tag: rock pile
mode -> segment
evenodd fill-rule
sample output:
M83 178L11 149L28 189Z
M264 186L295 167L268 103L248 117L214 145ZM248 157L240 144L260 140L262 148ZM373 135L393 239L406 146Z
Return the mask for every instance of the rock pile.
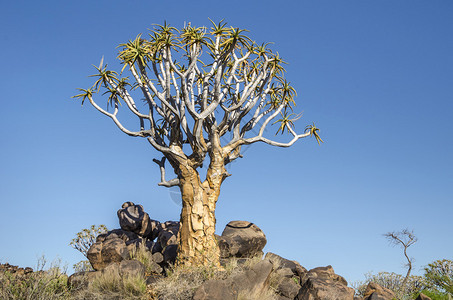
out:
M10 263L6 263L4 264L0 264L0 272L8 272L8 273L13 275L14 276L25 276L33 273L33 269L29 267L23 268L16 266L8 264Z
M112 230L104 234L98 236L95 243L91 246L87 253L87 257L93 267L97 271L102 270L112 263L119 263L130 258L131 254L137 249L141 247L150 252L156 265L154 269L155 273L161 273L164 268L175 261L177 252L177 237L179 229L179 222L169 221L162 223L156 220L151 219L141 205L137 205L132 202L125 202L118 211L117 214L121 228ZM262 251L267 241L264 233L255 224L245 221L233 221L227 224L221 236L217 236L223 259L234 257L241 258L253 257L259 255L263 255Z
M162 272L162 268L170 263L173 263L176 257L177 240L177 236L179 229L179 222L168 221L163 223L150 219L148 214L146 213L141 205L136 205L131 202L125 202L117 213L121 229L115 229L98 236L95 243L91 246L87 253L87 257L93 267L97 271L102 270L112 263L119 263L130 258L131 254L140 247L150 252L152 259L156 265L153 271Z
M89 272L82 272L71 275L68 281L72 287L83 287L100 274L110 273L119 278L132 275L140 275L146 277L148 286L152 286L156 279L165 275L165 268L175 262L178 244L179 222L168 221L162 223L150 218L141 205L137 205L131 202L126 202L118 212L119 223L121 228L99 235L89 250L87 256L95 271ZM348 300L359 300L354 295L354 289L348 287L347 281L341 276L336 274L331 266L314 268L310 270L306 269L297 262L286 259L269 251L259 262L228 278L213 280L208 280L194 290L193 300L257 299L271 286L276 295L278 300L321 300L325 299ZM226 226L221 236L216 236L219 244L222 263L233 257L241 262L253 257L263 257L263 249L267 242L266 237L262 230L253 223L245 221L231 221ZM373 283L368 286L365 295L361 300L391 300L394 296L392 292ZM139 248L144 249L148 259L146 267L139 261L130 259L131 254Z

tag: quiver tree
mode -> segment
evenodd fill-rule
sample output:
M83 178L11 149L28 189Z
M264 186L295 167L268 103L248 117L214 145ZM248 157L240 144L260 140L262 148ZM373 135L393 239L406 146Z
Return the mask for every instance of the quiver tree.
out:
M178 260L187 264L213 263L218 264L219 252L215 237L215 209L222 182L229 176L225 167L241 156L241 148L246 145L261 142L280 147L289 147L299 139L313 135L318 143L322 141L314 124L307 126L302 134L295 133L293 121L299 118L293 114L295 90L284 77L283 60L269 49L267 44L258 45L245 35L246 30L230 27L221 21L210 28L186 26L179 30L166 24L155 26L146 40L140 33L135 39L121 45L118 57L123 66L120 74L107 68L102 59L95 75L94 85L87 89L78 89L82 92L74 97L89 101L97 110L113 120L120 130L130 136L144 138L164 156L159 160L155 159L161 170L161 181L158 185L166 187L179 186L182 197L182 209L180 223ZM137 130L127 129L118 118L118 111L126 107L138 120ZM275 141L265 136L268 127L277 123L278 127L277 133L290 134L290 140L286 142ZM101 93L108 96L106 110L94 100L95 93ZM177 178L167 180L165 174L166 162L173 168ZM209 161L205 180L201 179L198 171L205 161ZM144 105L137 105L137 96L142 98ZM124 71L130 72L130 77L121 77Z

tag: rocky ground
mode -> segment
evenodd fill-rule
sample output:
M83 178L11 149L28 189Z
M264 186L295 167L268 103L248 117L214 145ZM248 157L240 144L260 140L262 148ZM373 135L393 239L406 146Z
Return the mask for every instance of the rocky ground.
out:
M176 259L177 241L176 237L179 229L179 222L169 221L163 223L151 219L141 206L127 201L118 212L120 227L99 236L86 254L94 270L72 274L66 282L72 291L87 289L101 278L108 278L116 282L131 278L142 278L146 281L147 299L231 300L235 299L318 300L328 299L347 300L363 299L368 300L390 300L395 298L393 292L374 283L369 284L363 298L354 297L355 292L343 277L337 274L331 266L319 267L308 270L295 261L288 260L273 253L262 253L267 241L265 235L257 225L246 221L233 221L227 224L221 236L217 236L221 252L223 270L211 270L204 265L200 276L191 278L195 273L177 271L173 265ZM32 268L19 268L8 264L0 265L0 272L12 274L16 276L27 276L33 273ZM182 285L183 281L188 286L181 290L175 289L175 285ZM170 277L178 273L182 275L171 282ZM422 294L416 299L430 299ZM231 268L231 262L235 263L235 269Z

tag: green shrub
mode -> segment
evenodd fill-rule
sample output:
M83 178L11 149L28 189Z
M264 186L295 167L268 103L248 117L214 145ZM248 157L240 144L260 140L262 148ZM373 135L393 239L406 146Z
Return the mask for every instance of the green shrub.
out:
M428 265L424 268L425 272L424 276L430 288L453 295L453 261L445 259L435 261Z
M101 224L97 226L93 225L88 229L84 229L76 234L76 238L72 239L69 245L80 252L87 258L87 253L92 244L94 244L98 235L103 234L109 232L106 226ZM94 271L91 265L87 260L83 260L73 265L74 272Z
M92 267L90 262L87 260L83 260L73 265L73 268L75 273L80 272L94 271L93 267Z
M426 290L424 290L420 292L429 297L433 300L449 300L453 299L448 295L448 293L439 292L439 291L424 289ZM418 297L418 294L417 295Z
M401 288L405 277L399 274L385 272L381 272L374 274L370 273L365 274L366 279L362 282L357 282L352 285L356 292L356 296L363 297L367 286L370 282L376 283L383 287L393 291L397 299L411 299L415 298L414 296L427 287L427 283L422 276L417 276L413 275L409 276L405 288Z
M104 225L94 226L96 225L90 225L92 226L88 229L84 229L78 233L76 234L76 238L72 239L72 240L69 245L75 249L79 251L86 257L88 251L92 244L94 244L98 235L105 233L109 232L108 231L107 227Z

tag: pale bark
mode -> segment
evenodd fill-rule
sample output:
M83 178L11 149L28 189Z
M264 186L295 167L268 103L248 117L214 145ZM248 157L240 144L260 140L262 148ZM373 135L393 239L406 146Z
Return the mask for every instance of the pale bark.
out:
M199 174L196 170L186 162L178 165L178 175L183 207L181 212L180 223L178 256L179 262L188 265L210 264L215 265L219 265L220 253L215 235L215 227L216 223L215 212L216 205L220 192L221 185L225 178L229 176L225 168L225 160L220 144L218 133L214 130L211 134L212 145L209 153L210 159L210 164L208 168L205 181L201 182Z
M209 263L217 265L219 261L219 252L214 233L216 221L215 216L215 208L220 189L217 191L212 191L206 183L201 182L197 171L189 167L182 167L180 179L180 187L182 198L182 208L180 220L179 242L178 255L179 263L190 265L196 265Z

